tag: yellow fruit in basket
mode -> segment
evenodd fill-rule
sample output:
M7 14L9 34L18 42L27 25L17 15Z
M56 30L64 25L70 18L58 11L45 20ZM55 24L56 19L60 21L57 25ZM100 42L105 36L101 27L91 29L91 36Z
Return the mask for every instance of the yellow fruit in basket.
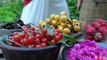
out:
M51 28L56 28L52 25L50 25Z
M51 29L53 26L54 25L50 25Z
M47 23L43 22L40 27L43 28L46 24Z
M66 23L67 21L67 16L62 16L61 15L60 20L62 23Z
M63 32L63 27L59 25L58 27L58 31Z
M69 28L64 28L63 31L63 33L68 34L72 33L71 32Z
M57 22L54 20L53 19L51 23L53 26L57 26Z
M78 23L78 20L77 19L73 19L72 22L74 24Z
M58 22L59 26L62 22L60 21Z
M80 26L78 25L74 25L74 31L79 31L80 30Z
M67 24L67 28L70 28L71 26L71 24Z
M64 11L63 11L59 14L62 16L66 16L66 12Z
M43 24L41 23L45 23L41 20L39 23L39 27L40 26Z
M55 20L55 14L51 14L50 17L51 20Z
M79 22L74 25L76 25L80 26L80 23Z
M46 21L47 24L50 24L51 22L49 18L47 18Z
M60 24L62 27L66 27L66 23L62 23Z
M60 20L60 16L59 15L55 15L55 19L58 23Z
M58 28L63 27L60 25L58 25Z

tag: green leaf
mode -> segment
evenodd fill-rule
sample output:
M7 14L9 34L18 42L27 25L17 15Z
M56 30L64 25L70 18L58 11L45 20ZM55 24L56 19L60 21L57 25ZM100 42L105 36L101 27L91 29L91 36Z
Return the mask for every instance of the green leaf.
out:
M5 41L6 45L7 44L11 43L8 41L8 37L10 36L6 35L3 35L5 36L0 37L0 41Z
M52 36L54 33L54 29L49 26L46 24L45 27Z
M76 38L75 40L71 35L64 34L63 32L63 38L68 41L69 41L69 43L73 44L77 42Z
M61 40L55 44L62 43L64 46L69 47L73 45L71 43L70 46L67 42L68 41L63 39Z
M8 39L8 35L3 35L5 36L0 37L0 41L6 39L7 40Z

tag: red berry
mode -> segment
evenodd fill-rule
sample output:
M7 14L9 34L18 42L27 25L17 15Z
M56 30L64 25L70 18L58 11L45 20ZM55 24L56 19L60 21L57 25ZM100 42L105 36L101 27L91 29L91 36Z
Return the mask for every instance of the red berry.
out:
M23 38L27 37L27 32L24 31L20 36Z
M94 27L90 27L86 29L86 33L89 35L96 32L96 29Z
M59 36L55 36L55 38L54 38L56 42L60 41L61 39L62 38L58 35Z
M107 26L107 24L105 23L103 19L98 19L98 21L101 25L103 27Z
M35 48L35 46L33 45L28 45L28 48Z
M56 42L55 40L51 40L51 42L49 42L53 45L57 43Z
M35 31L35 27L32 27L31 25L30 30L31 30Z
M56 31L55 33L54 31L54 36L55 36L59 34L60 33Z
M43 29L41 30L42 34L46 35L47 34L47 30L45 28L41 28Z
M61 32L57 29L55 29L54 32L56 32L60 33Z
M41 43L41 40L40 39L36 39L35 42L39 44Z
M104 23L104 20L102 19L98 19L98 21L100 24Z
M28 43L30 44L34 44L35 43L35 39L34 36L29 36L28 39Z
M42 47L46 47L48 45L46 43L42 43L41 45Z
M47 43L49 41L45 38L42 38L42 43Z
M102 28L103 27L107 27L107 25L104 21L104 23L101 23Z
M48 35L46 35L45 37L49 42L51 39L52 38Z
M42 36L40 34L36 34L35 38L36 37L38 39L42 39Z
M48 32L46 36L45 34L45 38L49 41L51 40L51 37L49 33Z
M85 24L87 25L84 25L84 29L87 30L87 28L93 27L89 24Z
M100 33L103 34L107 34L107 28L105 27L100 27L99 30Z
M31 35L35 36L36 34L34 32L30 32Z
M36 48L41 48L42 46L38 44L37 46L36 44Z
M61 41L62 37L62 33L59 33L60 39Z
M97 27L97 28L101 26L100 23L99 23L96 21L95 20L92 24L93 27Z
M36 34L40 32L37 30L34 31Z
M22 29L25 30L29 30L27 26L23 26Z
M16 47L18 47L20 46L14 43L12 45Z
M12 46L18 47L20 46L16 44L12 42L11 42ZM15 41L14 38L11 38L12 41Z
M28 46L28 42L26 38L22 39L20 42L21 44L26 46L27 44Z
M20 42L21 38L21 36L20 35L17 35L13 36L13 37L16 42Z

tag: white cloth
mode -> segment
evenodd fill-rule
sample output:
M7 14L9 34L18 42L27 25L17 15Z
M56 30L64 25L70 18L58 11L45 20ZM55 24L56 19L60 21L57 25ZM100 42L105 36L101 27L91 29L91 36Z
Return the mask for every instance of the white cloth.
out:
M41 20L46 20L44 19L49 18L52 13L56 14L60 14L60 12L65 11L67 12L68 18L69 16L69 12L68 7L66 1L67 0L32 0L29 4L24 7L22 12L21 19L25 24L32 23L36 25L38 25L38 22Z

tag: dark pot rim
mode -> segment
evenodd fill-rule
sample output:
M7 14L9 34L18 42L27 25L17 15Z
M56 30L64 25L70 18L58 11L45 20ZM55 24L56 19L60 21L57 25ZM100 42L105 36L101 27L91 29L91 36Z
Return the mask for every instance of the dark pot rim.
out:
M66 60L67 58L67 51L70 49L68 48L72 48L74 46L68 47L65 46L62 51L62 56L63 60Z
M9 45L5 43L1 40L0 43L0 48L11 50L24 51L38 51L43 50L52 49L58 46L61 46L61 43L60 43L53 45L41 48L24 48L16 47Z
M10 30L6 29L0 29L0 31L9 31L7 32L14 31L22 31L22 29L8 29Z

